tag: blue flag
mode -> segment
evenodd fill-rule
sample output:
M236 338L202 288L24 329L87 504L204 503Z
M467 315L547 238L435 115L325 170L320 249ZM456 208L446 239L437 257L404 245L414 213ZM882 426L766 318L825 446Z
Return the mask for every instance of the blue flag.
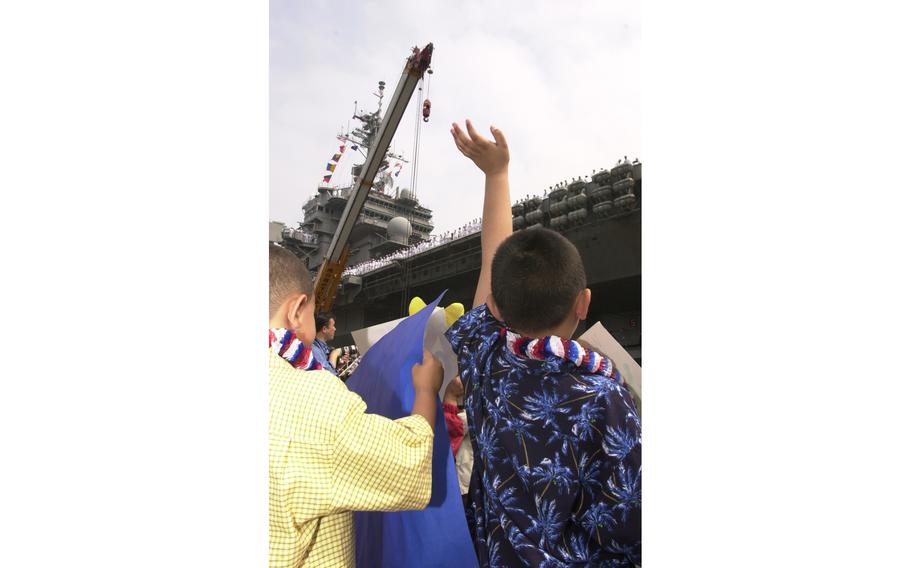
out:
M356 563L359 568L375 567L404 568L469 568L479 566L467 527L449 439L441 404L437 402L432 468L432 493L428 508L417 511L383 512L354 512ZM367 411L395 419L410 415L414 400L412 366L422 361L424 335L430 316L442 298L442 293L437 299L417 313L403 320L365 353L358 367L346 384L349 389L361 396L367 405Z

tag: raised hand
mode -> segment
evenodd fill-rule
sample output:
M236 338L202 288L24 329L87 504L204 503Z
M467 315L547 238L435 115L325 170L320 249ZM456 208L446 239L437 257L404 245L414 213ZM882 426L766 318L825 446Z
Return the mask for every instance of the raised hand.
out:
M457 148L463 154L470 159L488 176L503 174L508 171L509 157L509 148L502 131L495 127L490 127L494 140L492 141L479 134L474 128L470 120L466 120L467 135L457 123L453 123L451 131Z

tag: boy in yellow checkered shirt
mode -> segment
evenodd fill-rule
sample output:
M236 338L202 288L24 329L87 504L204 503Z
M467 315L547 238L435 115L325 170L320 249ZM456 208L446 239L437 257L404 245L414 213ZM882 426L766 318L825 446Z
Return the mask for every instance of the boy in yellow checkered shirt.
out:
M353 515L354 510L392 511L424 508L430 500L433 427L443 372L441 363L425 351L423 362L412 369L415 398L411 416L395 420L365 413L366 404L334 375L322 369L309 350L315 336L313 282L302 262L288 250L269 244L270 330L269 375L270 384L269 463L269 501L270 567L335 566L354 566Z

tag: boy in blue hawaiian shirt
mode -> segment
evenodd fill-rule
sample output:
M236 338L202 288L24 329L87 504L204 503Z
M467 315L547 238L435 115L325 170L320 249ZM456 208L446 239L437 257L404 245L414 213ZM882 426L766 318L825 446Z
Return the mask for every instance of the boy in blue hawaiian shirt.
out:
M481 567L548 566L631 566L641 563L641 453L640 420L630 394L611 360L569 339L587 314L591 297L580 255L572 243L549 229L527 229L513 234L508 178L509 148L501 131L492 127L493 142L483 137L466 121L467 134L455 123L451 131L458 149L482 170L486 176L481 242L483 260L472 310L459 319L446 334L456 353L464 386L468 428L474 448L474 463L469 494L468 520Z

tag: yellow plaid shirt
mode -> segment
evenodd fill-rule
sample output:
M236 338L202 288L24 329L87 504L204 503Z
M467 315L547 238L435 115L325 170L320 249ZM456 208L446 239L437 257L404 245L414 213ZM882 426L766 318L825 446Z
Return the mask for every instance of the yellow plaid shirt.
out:
M354 566L353 510L385 511L422 509L430 500L433 431L422 416L413 416L392 420L365 412L366 405L359 396L349 391L337 377L325 371L299 371L269 349L270 408L269 491L270 567L319 567Z

